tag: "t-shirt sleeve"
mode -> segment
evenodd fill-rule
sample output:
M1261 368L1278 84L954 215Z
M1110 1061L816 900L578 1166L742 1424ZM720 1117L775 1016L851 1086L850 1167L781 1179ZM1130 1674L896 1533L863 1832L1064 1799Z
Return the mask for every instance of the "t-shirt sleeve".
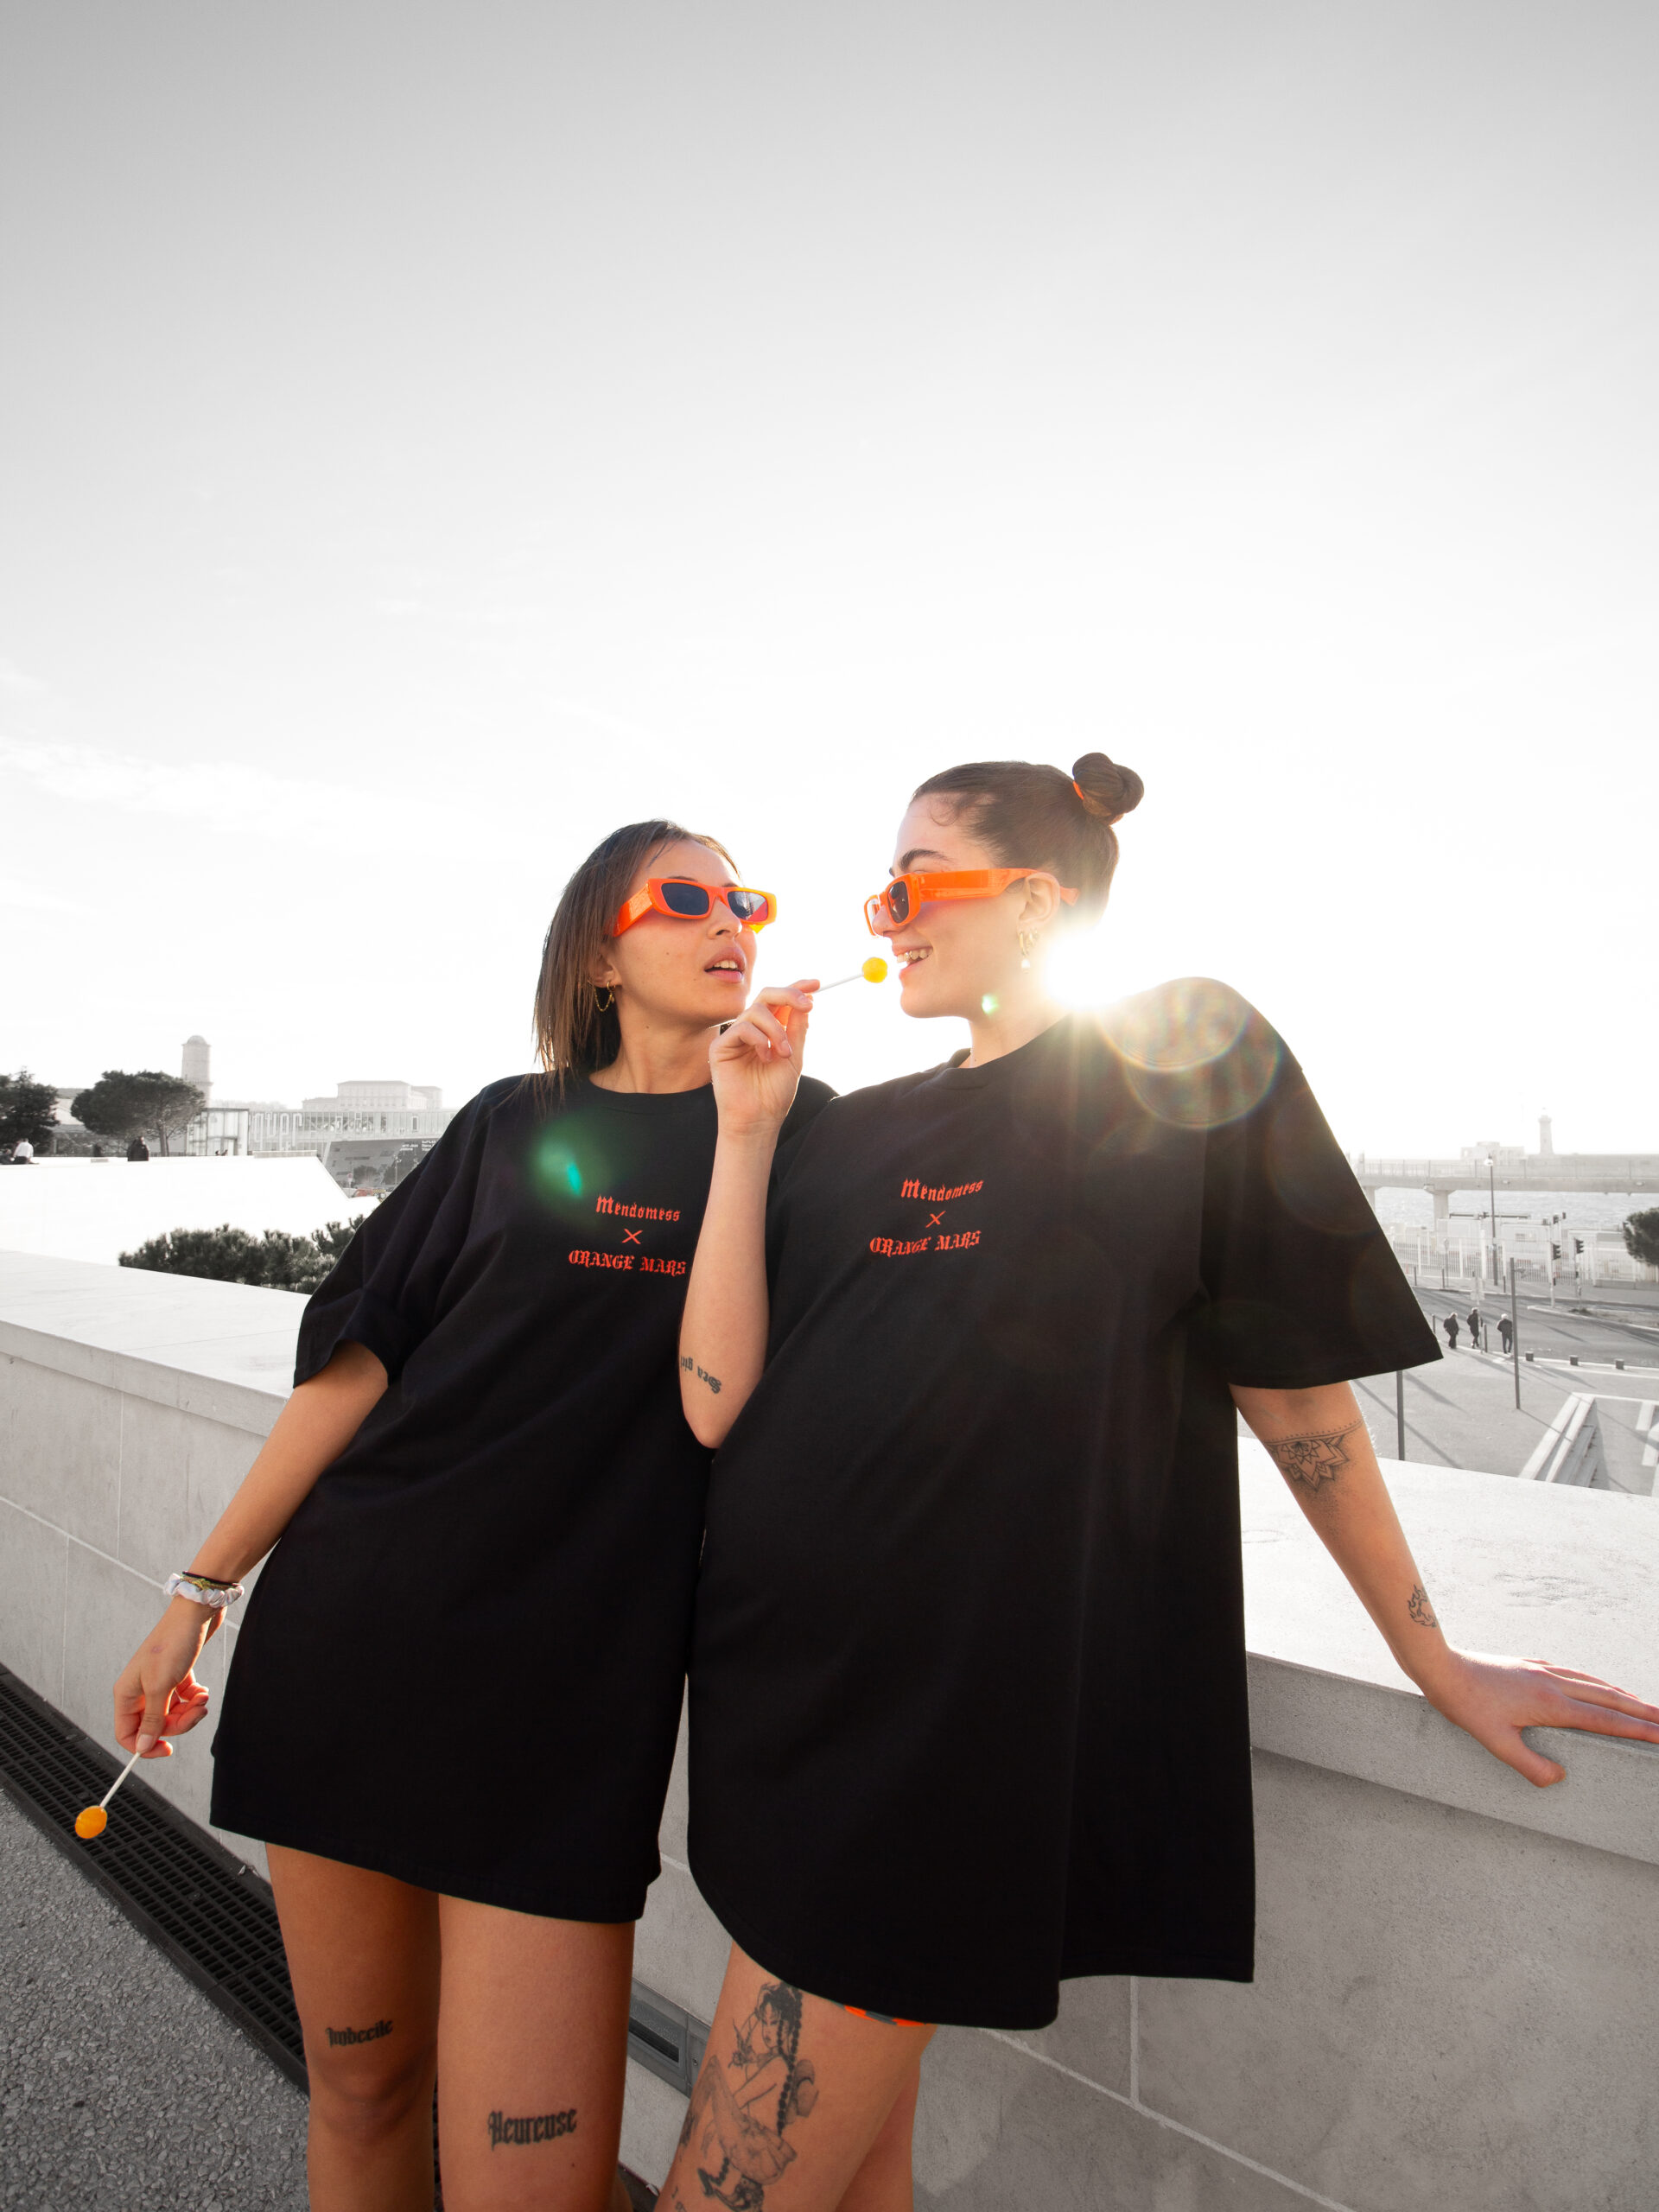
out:
M295 1375L296 1387L320 1374L341 1343L359 1342L376 1355L393 1382L433 1324L443 1288L467 1236L491 1094L486 1092L461 1110L434 1148L362 1223L336 1265L307 1304L299 1331Z
M778 1262L783 1242L787 1210L786 1187L819 1115L838 1096L831 1087L812 1077L802 1077L793 1104L783 1127L773 1160L769 1184L766 1229L766 1262L769 1282L775 1282Z
M1338 1146L1298 1063L1268 1022L1241 1001L1238 1033L1208 1071L1201 1269L1207 1298L1194 1317L1198 1340L1229 1382L1268 1389L1306 1389L1424 1363L1440 1357L1439 1344L1370 1205Z

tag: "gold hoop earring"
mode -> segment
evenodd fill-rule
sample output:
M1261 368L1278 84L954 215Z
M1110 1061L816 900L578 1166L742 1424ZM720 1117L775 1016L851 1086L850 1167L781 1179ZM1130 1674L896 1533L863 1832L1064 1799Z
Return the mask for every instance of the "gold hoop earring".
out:
M594 988L595 1009L601 1013L609 1009L614 1003L614 991L613 987L602 987L595 984Z

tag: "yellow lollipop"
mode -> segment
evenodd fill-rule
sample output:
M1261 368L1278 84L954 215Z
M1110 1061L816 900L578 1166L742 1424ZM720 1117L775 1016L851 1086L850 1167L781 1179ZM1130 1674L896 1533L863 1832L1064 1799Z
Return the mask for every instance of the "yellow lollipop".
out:
M872 983L878 983L886 979L888 971L887 961L877 956L872 956L864 961L860 969L855 974L839 978L821 987L821 992L831 989L856 980L864 980Z
M137 1761L140 1753L136 1750L100 1802L85 1808L76 1815L73 1832L83 1840L91 1840L102 1834L108 1823L107 1806Z

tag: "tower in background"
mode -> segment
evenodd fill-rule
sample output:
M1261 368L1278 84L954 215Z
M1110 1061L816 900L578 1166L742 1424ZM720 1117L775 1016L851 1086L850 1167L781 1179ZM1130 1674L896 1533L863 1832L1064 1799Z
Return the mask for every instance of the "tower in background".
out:
M194 1034L182 1044L181 1078L194 1084L202 1092L204 1106L211 1102L211 1048L207 1041L199 1034Z
M1552 1131L1552 1117L1545 1113L1539 1116L1540 1155L1545 1157L1553 1156L1554 1152Z

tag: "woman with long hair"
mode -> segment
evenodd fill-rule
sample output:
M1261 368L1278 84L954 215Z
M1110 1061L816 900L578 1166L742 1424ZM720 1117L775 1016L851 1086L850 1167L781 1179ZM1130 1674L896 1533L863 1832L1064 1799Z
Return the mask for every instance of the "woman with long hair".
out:
M1224 984L1176 982L1099 1014L1066 1014L1045 989L1042 955L1057 932L1101 914L1140 779L1096 753L1064 772L1022 762L973 763L925 781L901 822L889 879L866 911L901 963L906 1013L967 1020L971 1046L945 1065L839 1099L817 1117L769 1189L774 1134L794 1092L813 986L767 994L712 1047L721 1140L682 1326L682 1388L692 1426L721 1451L713 1472L691 1658L690 1855L696 1883L734 1941L704 2068L661 2201L664 2211L902 2212L918 2057L935 2023L1033 2030L1053 2018L1063 1978L1126 1974L1251 1979L1253 1852L1236 1439L1243 1414L1402 1664L1440 1711L1541 1786L1562 1772L1521 1735L1533 1723L1659 1740L1659 1709L1566 1669L1460 1653L1446 1642L1389 1500L1349 1382L1437 1357L1435 1341L1295 1062L1268 1022ZM779 2101L767 2142L730 2093L761 2001L770 2017L793 2003L792 2069L812 2067L810 2104Z
M117 1739L155 1759L207 1711L194 1669L241 1578L270 1553L238 1636L215 1744L214 1823L265 1841L310 2070L310 2201L318 2212L430 2212L435 2072L449 2212L622 2212L617 2168L633 1928L658 1866L656 1838L677 1732L709 1456L683 1420L673 1363L678 1319L715 1144L709 1042L742 1007L771 895L741 886L722 846L659 819L614 831L571 876L547 936L535 1007L542 1074L489 1085L362 1227L302 1318L294 1392L235 1498L169 1591L169 1607L116 1685ZM830 1095L820 1084L794 1103L798 1127Z

